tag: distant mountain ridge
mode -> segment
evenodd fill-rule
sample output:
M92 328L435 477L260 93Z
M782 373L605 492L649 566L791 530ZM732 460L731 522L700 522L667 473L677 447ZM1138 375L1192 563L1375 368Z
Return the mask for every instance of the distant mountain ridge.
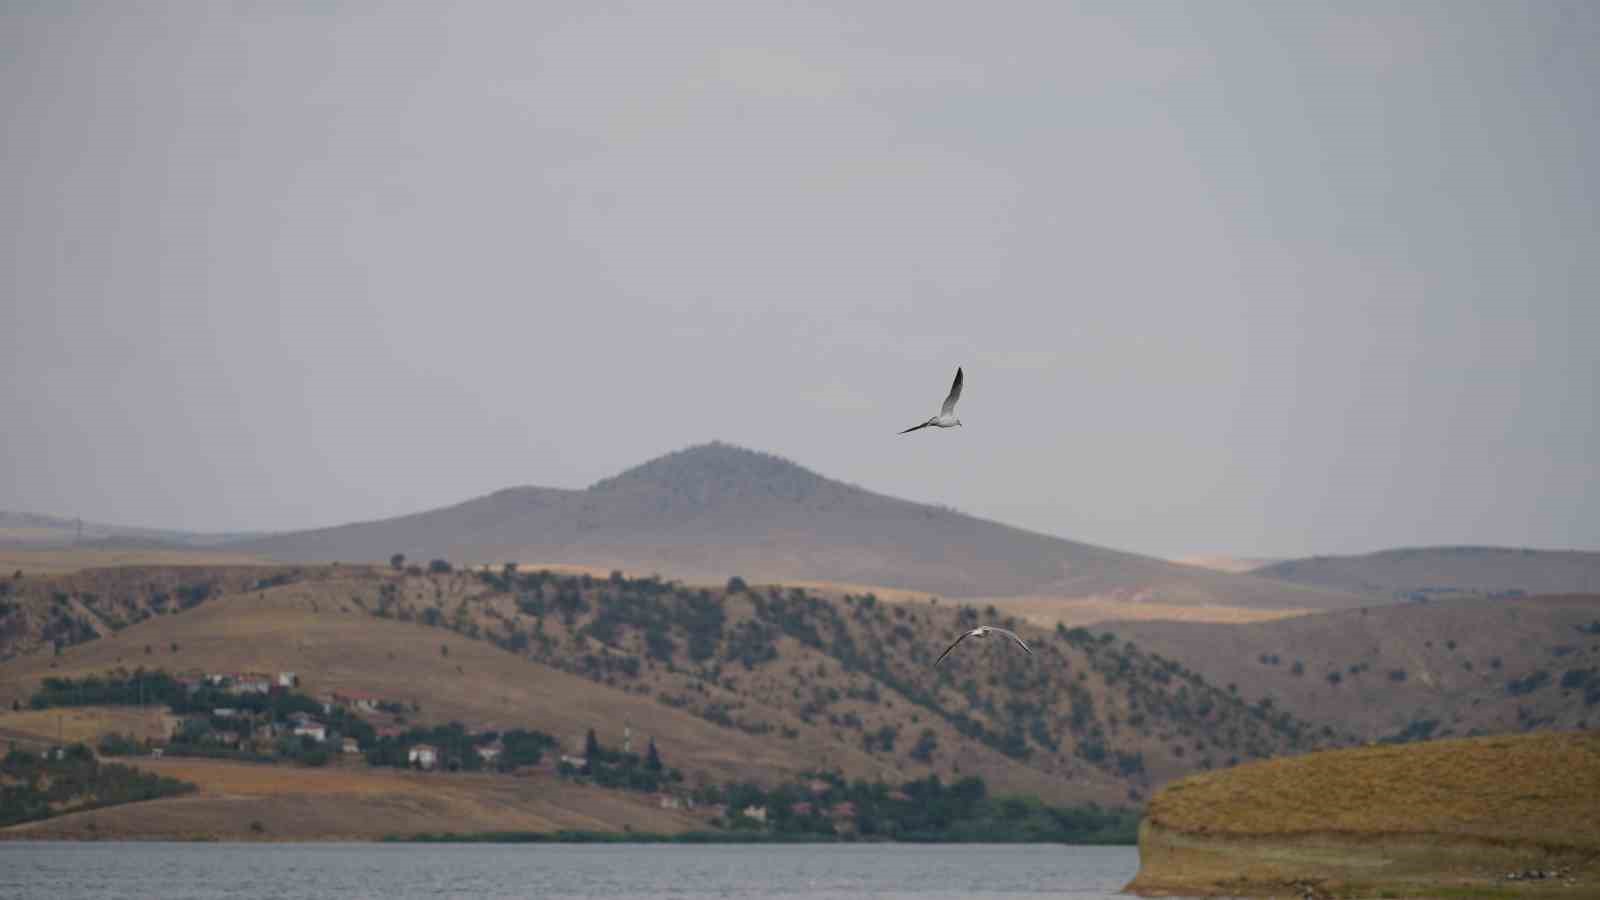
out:
M734 574L763 581L819 581L891 587L953 597L1055 596L1270 608L1341 608L1363 602L1352 594L1203 569L1030 532L946 509L890 497L827 478L776 456L713 442L664 455L581 490L529 487L510 488L448 507L390 519L271 536L226 545L231 550L296 562L384 560L399 552L416 561L439 557L462 563L562 563L647 572L685 580L720 581Z
M78 546L141 546L183 548L201 548L260 536L259 532L204 533L176 530L123 526L27 512L0 510L0 546L55 548Z
M1417 600L1429 597L1470 596L1485 597L1527 595L1600 593L1600 552L1469 546L1443 546L1392 549L1363 555L1313 557L1283 561L1252 570L1251 574L1322 588L1360 593L1382 601Z

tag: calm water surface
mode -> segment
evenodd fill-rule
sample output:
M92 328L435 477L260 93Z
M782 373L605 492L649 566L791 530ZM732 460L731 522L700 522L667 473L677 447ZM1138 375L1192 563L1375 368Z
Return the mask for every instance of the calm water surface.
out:
M1131 847L1072 847L1056 845L803 845L769 846L594 845L216 844L0 842L0 898L167 898L173 900L255 898L293 900L328 897L419 898L579 898L732 897L840 900L863 898L1071 897L1086 900L1112 899L1137 870L1137 850Z

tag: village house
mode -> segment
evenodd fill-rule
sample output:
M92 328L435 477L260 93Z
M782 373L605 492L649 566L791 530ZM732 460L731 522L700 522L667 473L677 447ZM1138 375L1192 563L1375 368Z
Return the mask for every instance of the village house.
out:
M347 691L335 691L332 695L333 702L337 705L363 712L371 713L377 711L382 698L366 692L345 690Z
M398 725L386 725L376 729L376 735L381 739L393 739L401 737L405 732L404 728Z
M830 818L835 820L846 819L853 821L857 815L857 809L855 804L851 801L843 801L832 806L829 812Z
M790 811L793 816L808 816L812 815L814 808L812 803L804 801L800 801L790 805Z
M238 746L240 739L239 733L231 730L214 732L215 740L219 743L230 747L234 747Z
M239 716L239 712L236 708L222 707L217 707L212 710L212 716L218 718L235 718Z
M235 692L242 693L271 694L273 687L272 681L267 676L260 676L237 682L235 688Z
M767 822L767 811L765 807L761 806L752 805L746 807L739 811L739 814L751 820L763 823Z
M292 733L297 736L309 737L320 743L327 739L327 730L325 725L314 720L306 719L296 724Z
M417 744L408 749L408 762L412 765L424 769L433 769L437 763L438 757L438 749L429 744Z
M357 740L352 737L344 737L342 743L342 752L345 754L360 754L360 748Z
M683 801L678 797L668 794L663 793L658 795L658 804L661 809L668 810L678 810L683 808Z
M814 796L818 796L827 793L831 786L828 782L820 779L813 779L807 783L808 792Z
M490 744L475 747L474 749L478 756L486 763L494 763L502 755L503 749L503 745L497 741Z
M294 672L284 671L277 674L277 686L285 688L292 688L296 686L298 682L298 678Z

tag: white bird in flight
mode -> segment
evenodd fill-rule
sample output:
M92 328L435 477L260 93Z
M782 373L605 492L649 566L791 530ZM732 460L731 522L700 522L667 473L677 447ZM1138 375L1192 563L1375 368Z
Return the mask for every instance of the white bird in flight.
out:
M963 424L954 414L955 407L961 396L963 384L963 371L959 366L951 388L943 404L940 414L920 424L907 429L898 434L904 434L931 426L941 428L957 427Z
M972 637L982 637L992 633L997 633L1008 637L1031 656L1031 650L1025 642L1015 633L1007 629L986 625L981 625L971 630L965 632L943 652L935 663L936 666L955 649L957 645L967 638Z

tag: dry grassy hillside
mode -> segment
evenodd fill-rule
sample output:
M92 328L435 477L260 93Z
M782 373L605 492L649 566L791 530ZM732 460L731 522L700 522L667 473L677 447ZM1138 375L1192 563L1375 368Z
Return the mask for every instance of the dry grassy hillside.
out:
M1168 785L1151 800L1146 815L1152 823L1181 830L1246 835L1334 832L1387 834L1442 833L1600 848L1600 732L1439 740L1421 745L1353 748L1255 763L1226 772L1196 775Z
M1217 684L1237 686L1240 695L1253 702L1265 698L1305 719L1336 724L1367 739L1440 737L1554 728L1567 729L1600 725L1600 595L1493 600L1479 599L1441 600L1229 626L1194 623L1119 623L1102 626L1147 649L1184 662Z
M287 561L382 561L399 552L414 560L441 558L480 564L551 561L662 575L691 582L721 583L731 572L764 582L826 582L887 587L946 597L1034 596L1263 609L1350 607L1361 602L1349 593L1205 569L1069 541L972 517L949 509L892 498L829 479L777 457L713 443L666 455L582 490L516 487L449 507L391 519L280 535L226 546L239 551Z
M271 840L377 840L395 834L504 832L619 831L625 828L660 835L705 828L705 824L683 813L658 809L649 797L576 784L551 777L529 778L489 775L444 775L357 768L306 769L209 760L140 758L129 761L140 768L197 785L200 791L191 795L136 803L14 826L0 833L4 839Z
M865 595L831 600L793 588L691 589L660 581L501 573L404 574L384 569L345 566L285 569L263 577L219 569L208 583L233 585L184 611L148 616L53 655L46 649L0 664L0 702L25 701L43 678L100 674L112 668L296 671L309 691L350 687L418 706L413 718L427 724L457 719L475 727L531 727L556 735L573 748L590 726L614 746L628 725L640 741L654 736L669 761L694 777L775 779L821 766L859 777L898 781L926 775L982 775L996 791L1029 793L1056 802L1124 803L1143 797L1152 785L1191 771L1327 742L1290 716L1247 707L1183 667L1081 630L1021 628L1035 645L1032 657L994 642L970 642L936 670L930 665L954 633L994 614L945 604L889 605ZM178 577L199 583L189 572L99 574L44 585L45 605L120 609L161 593L150 585ZM115 583L123 586L87 605L82 590Z
M1141 869L1130 890L1147 895L1374 897L1594 897L1600 876L1600 734L1588 732L1437 741L1406 746L1348 749L1275 760L1190 777L1166 786L1152 799L1140 832Z
M146 565L83 569L77 566L48 577L24 576L0 579L0 659L58 645L67 646L112 633L153 616L169 615L198 605L207 599L292 577L297 568L232 564L196 565L187 560L183 565ZM74 550L62 560L83 563L83 553Z
M203 567L250 565L274 565L270 560L234 552L204 549L152 547L76 547L46 548L0 544L0 578L17 575L60 575L91 569L143 566L172 567L190 566Z

